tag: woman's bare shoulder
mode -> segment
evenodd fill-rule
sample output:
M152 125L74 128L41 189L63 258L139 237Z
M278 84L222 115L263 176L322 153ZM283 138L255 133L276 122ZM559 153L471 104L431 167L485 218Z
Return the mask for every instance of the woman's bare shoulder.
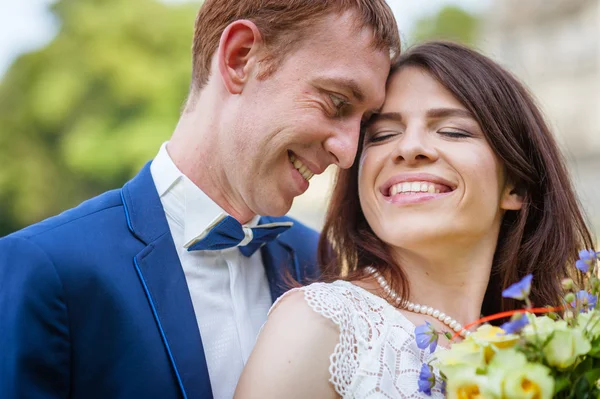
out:
M235 399L262 398L275 398L338 397L329 381L330 375L329 371L330 357L339 341L339 330L335 323L318 313L308 301L306 295L308 286L287 293L274 304L240 380L236 392Z

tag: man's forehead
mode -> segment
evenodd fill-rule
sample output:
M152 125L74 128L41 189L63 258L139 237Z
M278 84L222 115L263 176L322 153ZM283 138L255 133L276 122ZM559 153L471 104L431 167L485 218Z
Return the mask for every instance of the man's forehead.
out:
M303 39L314 44L318 43L327 46L333 50L339 48L334 45L342 43L353 48L362 47L366 50L377 51L375 43L375 38L373 29L360 23L355 11L350 10L343 13L331 13L316 21L309 29L305 31Z

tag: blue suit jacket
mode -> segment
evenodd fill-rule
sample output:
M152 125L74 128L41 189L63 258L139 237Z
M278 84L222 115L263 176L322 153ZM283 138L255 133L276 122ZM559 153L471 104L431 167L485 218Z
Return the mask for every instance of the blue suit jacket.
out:
M0 398L103 398L212 398L203 347L185 278L148 165L120 190L110 191L62 214L0 239ZM286 290L285 273L299 281L317 277L316 260L317 233L295 221L294 227L261 249L273 301ZM291 219L264 217L262 223Z

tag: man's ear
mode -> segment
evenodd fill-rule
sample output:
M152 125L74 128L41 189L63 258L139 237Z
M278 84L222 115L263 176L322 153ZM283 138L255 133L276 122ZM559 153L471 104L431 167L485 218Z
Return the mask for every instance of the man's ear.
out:
M227 26L222 34L217 52L219 69L224 85L231 94L239 94L251 75L252 69L257 63L257 55L263 44L263 42L260 32L255 24L248 20L236 20Z
M520 189L513 184L509 182L506 185L503 191L502 196L500 203L500 208L504 210L521 210L524 200L524 196L522 193L523 190Z

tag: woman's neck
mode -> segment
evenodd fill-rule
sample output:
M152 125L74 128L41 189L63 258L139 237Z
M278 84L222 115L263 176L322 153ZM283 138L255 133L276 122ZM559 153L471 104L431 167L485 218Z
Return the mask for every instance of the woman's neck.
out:
M445 250L437 246L429 247L437 250L420 253L413 252L398 248L394 250L394 257L404 272L409 282L411 302L432 307L439 310L464 325L479 319L484 297L489 281L495 248L495 239L492 244L483 242L470 246L453 246L452 250Z

